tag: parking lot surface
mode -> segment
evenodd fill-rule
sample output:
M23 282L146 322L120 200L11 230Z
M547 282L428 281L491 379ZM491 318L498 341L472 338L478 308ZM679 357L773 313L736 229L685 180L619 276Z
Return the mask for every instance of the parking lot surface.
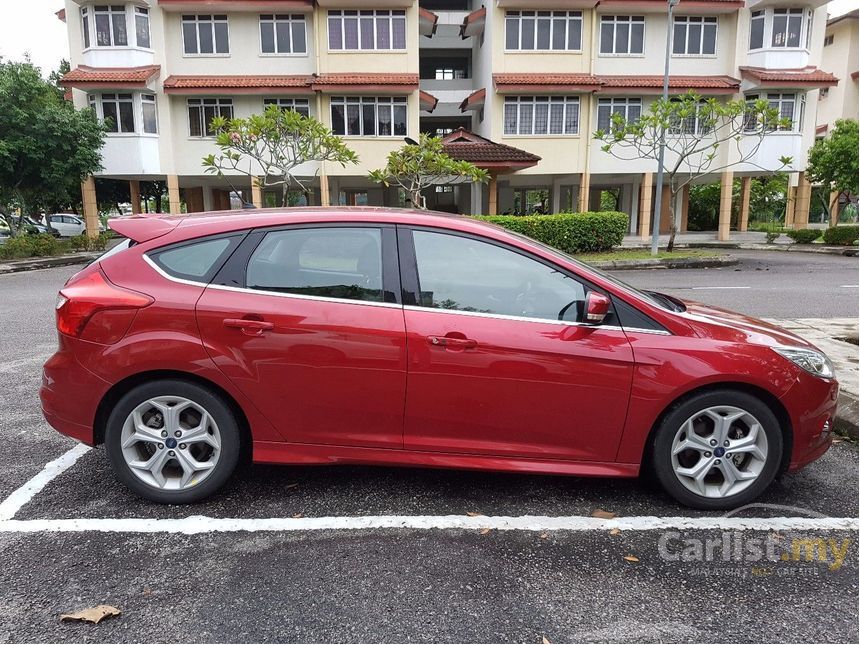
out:
M40 415L37 396L41 365L56 346L52 309L57 290L74 267L0 277L0 583L0 642L55 642L177 641L190 642L359 641L553 642L570 641L811 641L858 642L857 449L853 442L838 442L820 461L775 483L757 505L731 517L682 508L646 482L415 469L355 467L311 468L256 466L245 468L214 499L189 507L158 506L137 499L112 478L102 449L84 451L49 428ZM796 289L792 317L821 317L813 284L797 276L757 271L755 258L746 265L757 289L767 289L760 274L770 275L774 288L792 279ZM707 286L711 272L658 272L620 276L648 288ZM123 614L96 625L59 622L59 614L100 604L117 606ZM776 303L738 299L736 308L761 316L780 317ZM829 315L856 316L857 291L836 286L844 296ZM841 281L848 266L825 260L815 281ZM692 297L732 307L727 289L714 298L704 289ZM771 545L775 559L750 555ZM591 516L598 508L617 516L604 519Z

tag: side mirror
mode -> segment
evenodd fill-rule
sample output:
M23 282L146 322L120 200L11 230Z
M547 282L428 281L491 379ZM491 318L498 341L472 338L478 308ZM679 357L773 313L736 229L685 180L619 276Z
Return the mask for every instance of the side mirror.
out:
M605 295L591 290L587 295L585 305L584 323L591 325L598 325L603 322L610 308L610 299Z

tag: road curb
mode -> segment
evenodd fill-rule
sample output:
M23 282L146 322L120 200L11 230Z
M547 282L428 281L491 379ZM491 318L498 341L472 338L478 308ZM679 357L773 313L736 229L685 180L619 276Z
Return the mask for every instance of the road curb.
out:
M81 253L59 256L32 258L21 260L11 261L0 264L0 275L4 274L21 272L49 268L88 263L98 258L102 252L97 253Z
M858 255L858 247L829 246L806 244L775 244L728 242L705 242L675 243L675 248L682 249L703 248L701 249L745 250L791 252L839 255L854 257ZM649 247L642 245L622 246L621 249L644 249Z
M606 270L664 269L683 269L714 268L738 265L739 260L730 255L720 256L696 258L660 259L621 260L586 262L589 266L599 269Z
M834 431L838 434L849 437L854 440L858 440L858 415L860 412L860 403L854 396L843 391L839 393L838 404L838 408L834 424Z

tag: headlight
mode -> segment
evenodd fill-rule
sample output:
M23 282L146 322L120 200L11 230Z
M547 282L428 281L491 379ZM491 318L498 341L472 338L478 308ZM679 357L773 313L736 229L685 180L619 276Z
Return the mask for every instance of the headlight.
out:
M834 375L834 368L831 362L826 355L819 351L807 348L778 346L772 348L779 354L805 370L817 376L824 378L832 378Z

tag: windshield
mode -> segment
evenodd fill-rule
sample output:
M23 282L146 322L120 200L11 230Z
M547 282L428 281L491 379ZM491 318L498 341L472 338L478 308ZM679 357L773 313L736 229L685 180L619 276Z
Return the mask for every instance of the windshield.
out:
M663 294L638 289L601 270L596 268L552 247L519 233L505 229L507 233L519 238L539 247L549 253L569 262L572 262L586 270L599 276L604 280L625 291L658 307L671 311L683 311L683 306L677 301Z

